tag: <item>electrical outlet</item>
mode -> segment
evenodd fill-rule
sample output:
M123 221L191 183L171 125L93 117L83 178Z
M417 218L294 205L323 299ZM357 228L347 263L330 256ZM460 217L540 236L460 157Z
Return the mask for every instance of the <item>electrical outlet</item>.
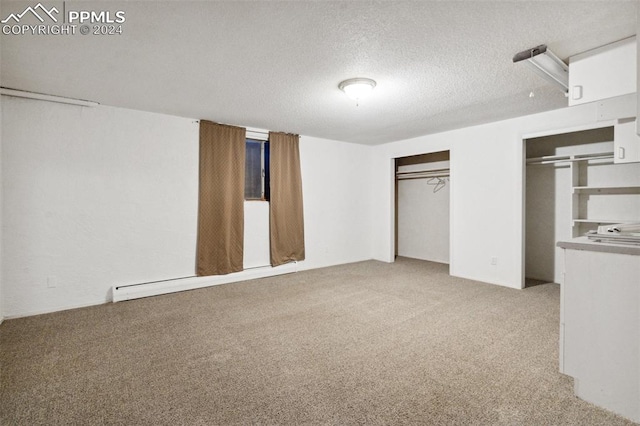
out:
M496 266L498 262L498 258L496 257L492 257L491 260L491 265Z

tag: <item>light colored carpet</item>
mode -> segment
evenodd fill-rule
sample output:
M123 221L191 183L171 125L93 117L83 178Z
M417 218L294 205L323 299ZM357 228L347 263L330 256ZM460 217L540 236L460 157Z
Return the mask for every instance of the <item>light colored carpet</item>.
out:
M133 301L6 321L0 327L0 420L2 424L113 424L142 425L327 424L620 425L632 423L574 397L571 379L558 373L559 287L552 283L519 291L447 276L448 266L400 258L394 265L371 261Z

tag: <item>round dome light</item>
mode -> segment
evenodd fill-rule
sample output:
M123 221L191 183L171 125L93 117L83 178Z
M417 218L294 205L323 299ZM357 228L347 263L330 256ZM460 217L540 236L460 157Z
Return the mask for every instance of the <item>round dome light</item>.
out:
M343 90L348 97L355 100L357 102L370 94L376 86L376 82L374 80L367 78L354 78L343 81L338 85L339 89Z

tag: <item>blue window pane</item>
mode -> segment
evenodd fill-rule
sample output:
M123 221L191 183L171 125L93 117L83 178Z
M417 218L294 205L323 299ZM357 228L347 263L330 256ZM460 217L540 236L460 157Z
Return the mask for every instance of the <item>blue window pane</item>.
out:
M247 140L246 147L245 179L245 199L262 199L262 166L261 143L262 142Z

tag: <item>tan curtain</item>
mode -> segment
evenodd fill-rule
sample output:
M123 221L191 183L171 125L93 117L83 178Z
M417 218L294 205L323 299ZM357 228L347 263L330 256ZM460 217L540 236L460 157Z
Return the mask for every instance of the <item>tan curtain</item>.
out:
M196 272L200 276L217 275L226 274L243 270L244 212L245 143L246 129L200 120L199 157L199 199Z
M303 212L302 186L299 155L299 135L269 132L270 165L270 253L272 266L276 266L293 261L300 261L305 259Z

